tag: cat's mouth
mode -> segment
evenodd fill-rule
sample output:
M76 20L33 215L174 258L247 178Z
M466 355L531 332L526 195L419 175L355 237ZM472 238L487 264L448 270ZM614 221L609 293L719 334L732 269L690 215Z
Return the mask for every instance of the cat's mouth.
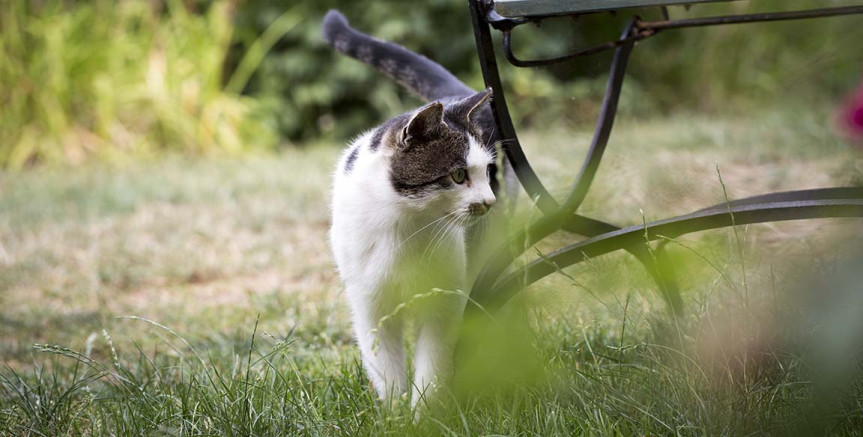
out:
M483 203L472 203L467 209L468 214L472 217L478 218L484 215L489 212L490 206Z

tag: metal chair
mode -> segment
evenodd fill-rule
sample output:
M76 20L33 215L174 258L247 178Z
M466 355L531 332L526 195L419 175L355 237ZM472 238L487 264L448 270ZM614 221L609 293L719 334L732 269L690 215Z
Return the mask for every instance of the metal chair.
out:
M735 0L526 0L469 0L477 49L485 84L494 91L492 110L504 151L520 182L543 215L526 229L514 235L493 254L472 285L471 296L477 305L468 306L468 312L477 312L480 305L486 312L498 309L525 287L557 270L606 253L626 249L643 263L659 286L671 312L680 315L683 304L674 279L673 265L666 261L661 245L652 250L645 242L706 230L746 224L831 217L863 217L863 187L848 187L773 193L716 205L685 215L624 228L577 213L589 190L611 135L629 57L637 42L651 38L661 32L694 27L819 18L863 13L863 6L843 7L671 20L667 6ZM614 50L606 92L592 143L567 197L561 201L549 194L523 152L510 116L491 37L491 29L502 31L504 56L514 67L538 67L564 62L605 51ZM618 39L552 59L518 59L512 51L512 30L518 26L556 16L574 16L602 11L624 12L630 8L658 8L664 18L659 21L645 21L636 16L631 18ZM534 244L560 229L587 237L513 271L507 270L514 259Z

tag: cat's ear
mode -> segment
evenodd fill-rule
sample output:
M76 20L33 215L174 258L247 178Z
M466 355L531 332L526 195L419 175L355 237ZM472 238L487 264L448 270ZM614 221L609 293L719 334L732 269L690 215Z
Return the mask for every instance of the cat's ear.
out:
M488 88L462 100L463 107L467 108L465 116L466 119L469 123L474 114L480 107L491 99L493 94L491 88Z
M410 147L411 142L424 137L443 123L443 118L444 106L439 102L434 102L424 107L419 109L411 118L403 129L400 144L403 149Z

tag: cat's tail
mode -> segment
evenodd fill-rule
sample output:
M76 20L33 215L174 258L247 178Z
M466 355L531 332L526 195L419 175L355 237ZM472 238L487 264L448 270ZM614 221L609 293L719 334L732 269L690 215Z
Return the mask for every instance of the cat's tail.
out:
M377 39L351 28L343 14L335 10L330 10L323 19L323 35L326 41L338 51L374 67L413 93L429 102L449 97L462 97L475 92L459 80L442 66L421 55L406 49L396 44Z

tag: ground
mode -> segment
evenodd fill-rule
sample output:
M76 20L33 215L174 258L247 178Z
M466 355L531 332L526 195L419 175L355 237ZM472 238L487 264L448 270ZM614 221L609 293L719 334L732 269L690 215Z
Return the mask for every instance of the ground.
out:
M41 168L0 175L0 351L0 429L10 434L52 435L157 433L276 434L560 434L702 434L779 433L819 426L840 433L859 433L863 420L858 338L838 339L831 350L823 340L834 329L854 330L859 303L842 290L861 291L852 262L863 238L859 219L772 224L703 233L669 244L680 273L688 312L680 321L669 317L653 283L627 255L604 256L539 282L512 305L503 333L482 331L490 344L505 335L507 347L482 349L480 362L468 363L458 384L416 421L404 403L382 407L373 398L358 361L340 284L327 247L329 176L340 148L320 143L271 155L193 159L178 156L131 163L91 164L70 168ZM621 119L583 213L624 225L680 214L730 199L772 191L862 184L863 159L858 151L834 137L827 110L763 109L759 117L726 114ZM554 194L565 193L591 136L589 127L565 126L528 132L522 139L530 159ZM822 369L812 357L838 350L843 358ZM573 237L559 236L537 248L543 252ZM528 200L520 198L520 218L532 216Z

